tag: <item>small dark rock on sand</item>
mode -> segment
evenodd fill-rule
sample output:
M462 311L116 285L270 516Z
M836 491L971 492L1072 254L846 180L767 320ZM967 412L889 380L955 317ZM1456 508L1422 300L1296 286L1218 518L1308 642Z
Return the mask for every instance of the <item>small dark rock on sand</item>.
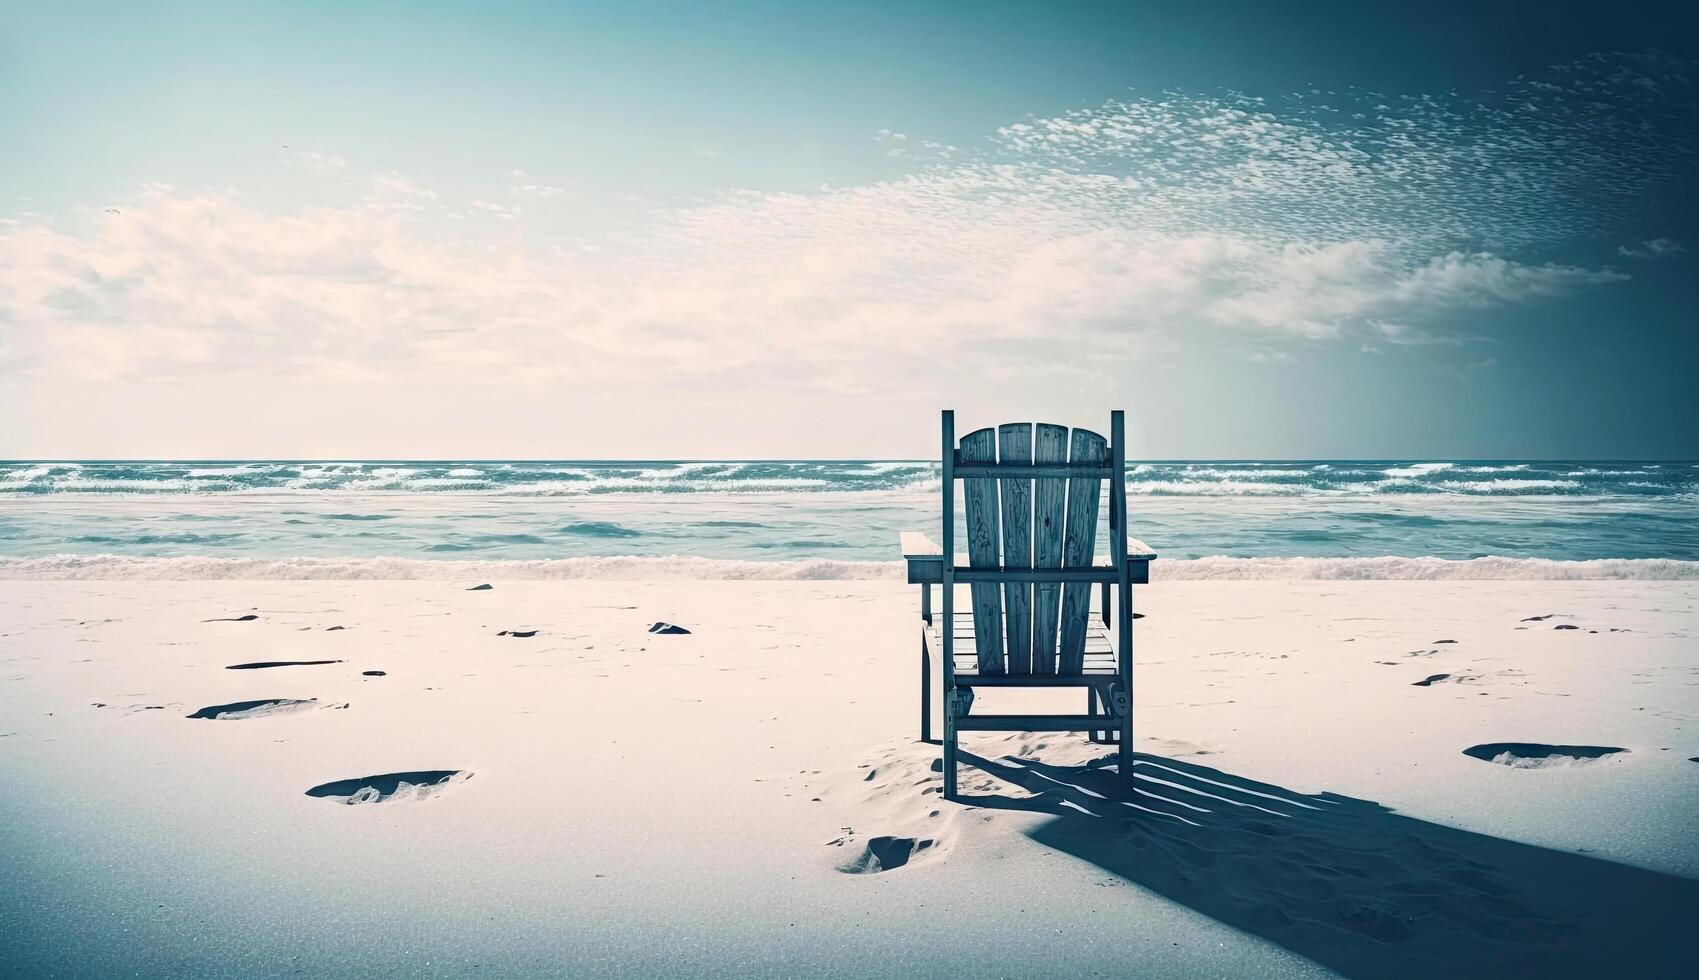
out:
M362 676L375 677L379 677L386 676L386 671L382 670L367 670L362 672Z
M537 634L538 630L533 629L529 630L503 630L498 632L497 636L509 636L519 638L528 638L533 637Z
M1581 627L1571 624L1558 624L1553 627L1554 630L1577 630Z
M486 583L467 588L466 591L484 591L493 590L493 585Z
M691 631L680 626L664 622L656 622L649 628L648 632L652 634L671 635L677 635L690 634Z
M327 626L326 631L335 631L346 630L347 627L339 625L328 627Z
M237 617L213 618L214 619L203 620L203 622L243 622L254 621L260 618L255 614L247 614Z
M1413 682L1412 686L1430 686L1437 682L1444 681L1452 676L1448 673L1433 674L1421 681Z

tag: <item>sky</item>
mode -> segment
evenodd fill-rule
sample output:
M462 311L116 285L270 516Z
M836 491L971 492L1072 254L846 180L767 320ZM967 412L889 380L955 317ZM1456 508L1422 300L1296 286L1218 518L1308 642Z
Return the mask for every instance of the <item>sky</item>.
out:
M955 407L961 427L1025 418L1101 427L1110 408L1125 408L1135 458L1699 458L1699 195L1699 12L1681 3L739 3L69 3L0 8L0 458L909 458L936 455L937 409Z

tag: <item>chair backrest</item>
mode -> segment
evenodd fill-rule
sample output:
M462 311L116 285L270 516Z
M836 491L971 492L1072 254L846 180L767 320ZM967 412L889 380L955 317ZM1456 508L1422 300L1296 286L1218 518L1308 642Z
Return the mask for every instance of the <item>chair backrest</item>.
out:
M1013 423L977 430L950 445L954 419L947 411L944 421L946 459L953 464L948 474L962 480L969 569L1043 569L1076 568L1093 564L1102 484L1120 485L1114 465L1125 453L1091 430L1041 423ZM1077 674L1082 670L1092 582L972 581L972 613L978 665L981 674ZM944 498L946 528L953 524L952 496L947 486ZM1111 429L1120 435L1118 412ZM1117 524L1112 502L1111 529Z

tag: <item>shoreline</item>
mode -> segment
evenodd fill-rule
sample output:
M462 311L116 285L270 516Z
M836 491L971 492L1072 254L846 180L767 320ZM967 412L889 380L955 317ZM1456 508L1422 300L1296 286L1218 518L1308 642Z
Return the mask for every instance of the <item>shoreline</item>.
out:
M503 578L513 581L584 580L627 581L903 581L904 562L819 558L759 560L672 555L617 555L538 559L433 559L390 557L351 558L300 556L277 558L206 556L149 557L107 554L60 554L36 557L0 556L0 581L405 581ZM1390 556L1366 557L1215 557L1161 558L1152 563L1152 582L1223 581L1699 581L1699 561L1662 558L1603 558L1570 560L1489 556L1467 559Z

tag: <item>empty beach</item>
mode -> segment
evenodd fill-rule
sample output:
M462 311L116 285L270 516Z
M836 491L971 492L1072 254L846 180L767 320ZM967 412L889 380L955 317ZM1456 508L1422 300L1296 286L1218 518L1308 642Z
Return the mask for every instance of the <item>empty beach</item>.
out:
M1037 975L1064 965L1073 975L1480 976L1511 969L1677 975L1696 961L1682 931L1699 907L1699 761L1699 583L1674 581L1160 581L1138 590L1135 703L1140 793L1123 799L1098 778L1115 753L1076 734L965 735L961 804L939 801L938 746L918 741L918 588L887 581L435 580L404 581L0 581L0 822L5 840L3 959L18 974L257 973L714 975ZM964 945L947 959L932 952L941 930Z

